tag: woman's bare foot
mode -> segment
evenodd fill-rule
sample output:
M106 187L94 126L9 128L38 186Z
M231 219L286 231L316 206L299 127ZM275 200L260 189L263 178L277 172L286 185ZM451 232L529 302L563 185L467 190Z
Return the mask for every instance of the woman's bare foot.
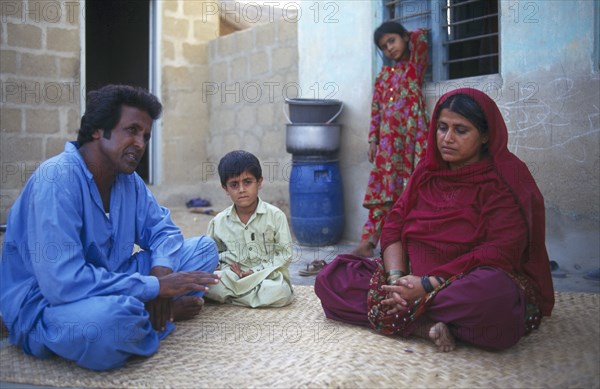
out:
M367 241L361 241L357 248L352 251L351 254L358 256L367 257L373 257L374 255L374 246L371 242Z
M182 296L174 301L173 304L174 321L188 320L198 315L202 309L204 304L204 299L196 296Z
M443 352L447 352L451 351L455 349L455 340L446 324L442 322L438 322L431 327L428 332L428 336L434 343L438 348L439 351Z

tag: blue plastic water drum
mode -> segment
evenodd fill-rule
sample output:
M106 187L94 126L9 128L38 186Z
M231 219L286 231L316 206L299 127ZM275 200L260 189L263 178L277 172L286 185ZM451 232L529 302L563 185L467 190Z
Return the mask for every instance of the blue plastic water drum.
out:
M308 246L324 246L336 244L342 237L345 222L342 180L338 161L293 161L289 184L291 224L295 237L300 244Z

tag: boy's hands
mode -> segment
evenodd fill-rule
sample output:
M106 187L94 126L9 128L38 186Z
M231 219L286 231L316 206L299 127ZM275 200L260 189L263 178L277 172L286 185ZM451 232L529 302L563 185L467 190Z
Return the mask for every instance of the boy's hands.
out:
M253 271L252 270L244 271L241 270L241 265L240 267L239 263L233 263L230 268L239 278L243 278L252 274L253 274Z

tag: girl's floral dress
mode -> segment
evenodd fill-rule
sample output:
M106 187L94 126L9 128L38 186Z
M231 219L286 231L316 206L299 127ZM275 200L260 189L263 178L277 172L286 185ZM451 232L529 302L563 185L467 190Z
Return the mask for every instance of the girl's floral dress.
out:
M393 66L384 66L376 79L372 102L372 116L369 133L369 142L376 141L379 145L373 168L371 172L363 205L368 208L388 203L394 203L400 196L414 168L425 152L429 122L422 90L423 81L427 66L427 34L425 30L417 30L410 33L409 47L410 53L408 60L399 61Z

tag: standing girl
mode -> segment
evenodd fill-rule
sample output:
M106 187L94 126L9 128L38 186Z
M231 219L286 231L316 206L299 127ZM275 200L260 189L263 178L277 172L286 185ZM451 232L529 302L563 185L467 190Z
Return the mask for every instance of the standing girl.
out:
M394 61L394 66L384 66L375 81L372 103L372 116L368 139L369 145L368 154L369 162L374 163L369 179L363 206L369 210L368 219L363 228L360 245L354 250L353 254L372 258L378 242L382 227L388 212L402 193L413 170L425 151L428 131L428 121L422 87L427 65L427 30L407 31L401 24L394 22L385 22L374 31L374 42L386 57Z

